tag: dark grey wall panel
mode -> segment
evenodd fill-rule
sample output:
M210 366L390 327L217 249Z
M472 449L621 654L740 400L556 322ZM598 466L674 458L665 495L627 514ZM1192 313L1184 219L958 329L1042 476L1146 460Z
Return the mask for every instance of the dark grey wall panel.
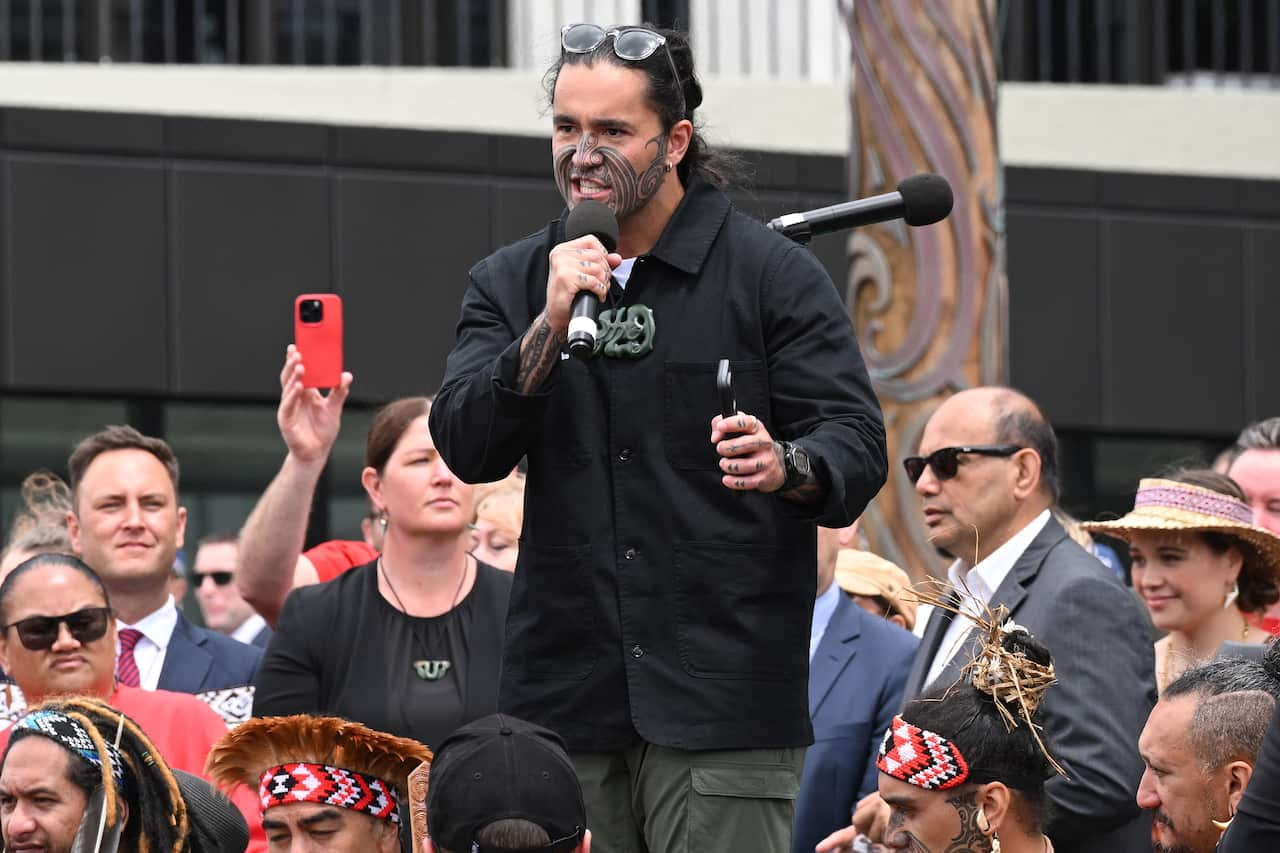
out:
M542 180L496 180L490 189L493 199L492 243L489 250L478 256L476 261L498 247L519 239L541 228L550 220L558 217L564 208L564 202L549 176Z
M329 182L326 173L317 170L273 168L241 164L179 165L173 170L170 218L174 316L174 392L191 395L278 394L278 376L286 345L292 340L292 307L296 294L332 290Z
M1098 224L1092 216L1077 214L1023 213L1008 218L1007 266L1009 271L1010 384L1033 395L1059 428L1100 423L1103 415L1100 378L1103 374L1099 334L1100 286Z
M344 300L346 328L346 365L355 374L354 399L381 402L400 396L435 393L442 377L444 361L453 344L458 311L470 266L492 250L487 225L492 215L489 194L482 183L460 179L424 178L412 175L359 173L339 175L336 186L339 288Z
M12 155L7 158L7 278L10 294L8 385L33 389L162 392L167 388L167 308L163 267L164 170L144 162L116 161L99 158Z
M194 159L224 159L258 161L273 161L296 164L322 163L329 158L332 132L327 126L297 122L218 119L194 117L173 117L168 120L168 151L172 155Z
M1162 219L1114 219L1106 222L1103 318L1109 358L1103 372L1110 427L1164 432L1235 433L1245 421L1244 394L1243 233L1238 227Z
M49 151L78 151L98 155L106 153L157 155L164 151L165 135L165 118L156 115L89 112L85 111L8 108L0 112L0 143L9 148Z
M1246 318L1250 326L1249 385L1256 392L1251 395L1249 414L1251 420L1280 416L1280 225L1252 227L1248 232L1249 248L1246 286L1251 290L1246 305Z

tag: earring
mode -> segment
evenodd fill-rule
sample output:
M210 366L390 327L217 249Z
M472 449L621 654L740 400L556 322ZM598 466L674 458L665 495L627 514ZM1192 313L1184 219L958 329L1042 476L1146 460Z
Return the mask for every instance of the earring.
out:
M985 811L979 810L975 821L978 829L985 835L990 833L990 826L989 821L985 813Z
M665 165L664 170L665 172L669 172L672 171L673 166L671 162L668 161Z
M1225 832L1231 825L1233 821L1235 813L1234 808L1229 807L1229 816L1226 821L1210 820L1213 826L1222 832Z
M1223 607L1224 610L1230 609L1237 599L1239 595L1239 586L1238 582L1234 582L1231 590L1227 593Z
M378 521L379 524L385 533L388 523L388 516L385 510L384 510L379 514Z
M1001 843L998 836L998 833L993 833L992 838L992 853L1001 853Z

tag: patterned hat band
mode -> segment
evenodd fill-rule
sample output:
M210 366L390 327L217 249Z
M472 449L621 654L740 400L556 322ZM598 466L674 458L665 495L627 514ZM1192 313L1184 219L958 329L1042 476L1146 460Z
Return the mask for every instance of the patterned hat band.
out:
M102 758L95 743L85 728L76 720L62 713L49 710L38 709L20 718L14 725L14 729L31 731L54 741L65 748L83 758L98 768L102 768ZM118 790L125 792L124 764L120 753L112 742L104 742L113 779Z
M1172 510L1210 516L1236 524L1251 525L1253 513L1247 504L1231 496L1210 490L1169 481L1143 480L1135 500L1135 511L1159 509Z
M292 763L271 768L262 774L259 786L260 804L264 812L275 806L296 803L313 803L329 805L354 811L398 824L400 820L398 812L398 800L393 786L383 780L346 769L311 763Z
M955 744L938 734L922 729L904 721L901 716L895 716L882 742L877 759L877 768L890 776L925 790L946 790L963 784L970 776L969 765Z

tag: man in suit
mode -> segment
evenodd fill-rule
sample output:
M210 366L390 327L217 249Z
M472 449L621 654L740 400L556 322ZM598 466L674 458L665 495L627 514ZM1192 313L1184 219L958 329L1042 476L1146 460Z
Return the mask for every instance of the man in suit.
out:
M273 633L266 621L240 594L235 583L238 560L238 534L234 532L220 532L205 537L199 542L191 574L191 581L206 626L235 640L265 649Z
M111 426L79 442L68 462L73 505L66 520L73 547L104 581L116 613L119 643L117 674L123 684L151 690L157 689L193 693L251 684L263 651L209 630L191 625L177 608L168 590L169 575L184 537L186 510L177 502L178 464L172 450L163 440L147 437L128 426Z
M962 610L1006 607L1009 617L1039 638L1053 653L1058 682L1043 704L1048 747L1068 775L1052 779L1045 788L1053 809L1047 830L1057 853L1149 851L1151 823L1139 813L1132 798L1145 768L1137 750L1138 738L1155 698L1153 653L1137 601L1105 566L1069 538L1050 512L1058 499L1056 440L1052 428L1032 400L1007 388L976 388L953 395L934 412L922 436L918 456L904 462L923 503L924 522L932 545L954 560L947 572L955 601ZM972 656L971 620L937 608L932 613L904 692L911 699L932 683L953 683Z
M918 642L913 635L887 620L875 616L853 603L833 581L840 547L839 530L818 527L817 591L810 641L809 709L816 739L806 753L796 811L792 853L812 853L817 843L838 828L847 826L858 798L877 790L876 754L885 732L903 702L903 688Z

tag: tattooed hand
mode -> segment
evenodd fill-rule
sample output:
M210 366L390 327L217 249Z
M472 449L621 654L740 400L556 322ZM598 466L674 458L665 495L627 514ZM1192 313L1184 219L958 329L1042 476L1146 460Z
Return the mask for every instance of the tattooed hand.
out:
M609 253L595 236L589 235L554 246L549 255L549 269L544 314L553 334L566 335L573 300L579 291L585 291L603 301L609 289L612 269L618 266L623 258L616 253Z
M778 446L762 423L753 415L740 412L727 419L717 415L712 421L711 440L720 456L720 467L724 475L721 482L728 488L738 491L776 492L784 483L786 478L785 469Z

